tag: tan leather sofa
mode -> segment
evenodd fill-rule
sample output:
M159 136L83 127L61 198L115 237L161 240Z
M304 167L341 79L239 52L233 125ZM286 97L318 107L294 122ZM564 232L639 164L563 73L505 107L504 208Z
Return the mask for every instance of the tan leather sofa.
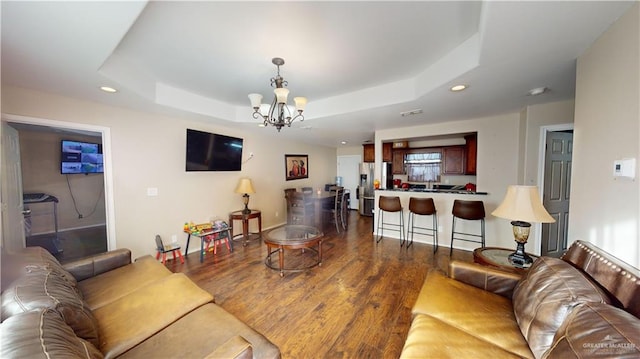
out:
M593 357L640 358L640 272L588 242L576 241L561 259L540 257L525 274L521 275L475 264L452 261L449 268L449 277L433 271L428 274L414 307L412 323L400 358L589 358Z
M151 256L142 257L132 263L130 251L122 249L98 255L61 266L54 257L41 247L32 247L2 257L2 322L0 326L1 358L221 358L280 358L280 350L266 338L214 303L214 298L182 274L171 272Z

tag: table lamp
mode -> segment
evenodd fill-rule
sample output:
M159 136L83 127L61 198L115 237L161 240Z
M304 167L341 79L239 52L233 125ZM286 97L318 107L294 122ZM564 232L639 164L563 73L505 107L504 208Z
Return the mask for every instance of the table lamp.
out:
M525 267L530 266L533 261L531 257L525 253L524 247L528 239L530 232L531 222L538 223L551 223L555 222L554 218L550 216L540 201L540 196L536 186L512 185L508 187L506 195L504 199L497 209L492 212L493 216L512 220L513 232L517 246L516 251L509 255L509 261L514 265Z
M245 207L241 213L246 214L252 213L250 209L248 209L249 197L249 193L256 193L249 178L241 178L235 190L235 193L243 193L243 202Z

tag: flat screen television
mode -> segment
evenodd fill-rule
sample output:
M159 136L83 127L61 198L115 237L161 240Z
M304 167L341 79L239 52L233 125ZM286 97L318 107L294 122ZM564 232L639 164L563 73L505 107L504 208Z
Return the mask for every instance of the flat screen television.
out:
M211 133L191 129L187 129L186 134L186 171L240 171L242 162L243 139L234 137Z
M103 161L102 144L84 142L69 140L61 140L61 174L77 174L100 173L104 173Z

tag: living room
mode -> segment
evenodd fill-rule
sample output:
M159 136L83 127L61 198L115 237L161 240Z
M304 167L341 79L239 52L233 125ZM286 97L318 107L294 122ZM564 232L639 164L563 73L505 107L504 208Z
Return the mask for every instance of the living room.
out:
M109 242L109 248L128 247L137 255L153 253L152 237L157 233L167 237L177 233L185 221L207 221L213 218L225 218L227 213L241 207L241 199L233 191L240 176L254 179L256 193L251 196L251 206L262 210L265 227L269 228L283 222L285 206L281 190L294 183L284 180L284 169L272 171L284 165L283 154L309 154L309 178L295 181L297 187L309 186L316 188L332 182L336 174L336 155L363 153L359 143L326 147L296 141L296 137L308 131L301 128L286 128L277 133L268 129L260 133L246 130L246 124L230 126L221 121L208 121L200 116L181 116L143 112L15 86L3 85L2 110L4 114L26 118L48 120L53 127L75 126L105 134L106 167L107 171L105 192ZM544 125L573 122L575 131L582 129L574 144L574 161L569 241L580 238L591 238L633 264L640 263L640 246L636 243L617 243L622 239L605 238L607 231L626 231L635 226L621 225L617 230L610 227L624 215L623 223L637 223L639 209L627 198L637 198L638 187L634 181L613 181L609 170L616 159L635 156L635 140L619 141L635 133L636 119L633 106L616 106L615 111L599 106L607 131L596 125L604 122L591 120L596 113L589 105L612 97L619 88L603 90L605 82L597 87L585 84L593 70L578 68L576 98L553 104L531 105L510 113L496 116L471 116L465 120L375 131L376 151L381 151L381 141L390 138L410 138L422 134L427 135L479 131L478 187L490 193L486 202L489 209L497 207L510 183L537 184L537 169L539 128ZM244 163L241 172L215 173L184 173L184 134L186 127L245 138ZM494 245L510 246L509 224L504 220L489 219L488 231ZM594 157L602 162L597 166L603 170L598 174L585 167L586 158L593 164ZM597 96L598 101L584 101L581 96L602 90L607 96ZM587 209L602 205L603 200L613 209L596 214ZM618 100L634 99L632 91L619 93ZM147 188L158 188L158 196L147 196ZM616 76L610 76L611 86L616 86ZM634 71L623 66L615 66L621 71ZM630 231L625 237L634 238L638 234ZM592 65L601 72L605 65ZM610 126L615 121L622 121L617 127ZM617 61L617 54L612 52L612 61ZM598 150L594 152L594 143L600 143ZM3 116L4 121L19 120ZM115 96L127 96L125 90ZM589 91L579 92L585 86ZM613 49L624 47L614 44Z
M156 234L169 238L174 234L182 235L182 224L187 221L206 222L213 218L226 218L229 212L242 208L242 197L233 190L242 176L252 178L256 193L250 196L250 207L262 210L263 228L269 229L284 223L286 212L283 189L291 186L316 188L332 182L336 176L337 156L362 153L362 142L331 146L297 140L306 130L300 127L285 128L279 133L269 126L259 133L232 122L199 114L186 115L173 109L166 109L150 112L109 104L109 100L94 100L30 88L25 85L2 83L2 122L37 124L60 128L73 128L100 133L104 141L105 157L105 205L110 249L130 248L133 258L156 253L153 239ZM457 120L440 123L417 122L414 126L383 128L371 132L379 159L382 142L390 139L453 133L478 132L478 187L489 193L485 200L488 214L497 207L510 184L538 184L540 127L572 123L575 135L571 190L571 215L569 219L569 243L582 239L595 244L635 267L640 267L640 243L638 236L640 217L640 187L637 180L616 179L612 175L614 161L625 158L638 158L640 133L638 36L640 7L636 3L579 54L575 75L575 97L547 103L532 104L504 113L495 114L473 113ZM190 128L244 138L244 146L242 172L188 173L184 170L185 131ZM511 227L507 221L487 216L487 237L489 246L513 247ZM309 178L289 182L285 180L284 154L308 154ZM138 98L136 93L123 89L116 96ZM10 248L17 245L3 235L3 247ZM535 252L539 244L531 242L526 248ZM268 80L274 69L267 68L263 81ZM147 189L157 189L157 195L149 197ZM290 85L293 93L297 81L292 80ZM282 70L285 77L289 68L286 64ZM380 160L376 159L378 174ZM440 245L449 245L446 239Z

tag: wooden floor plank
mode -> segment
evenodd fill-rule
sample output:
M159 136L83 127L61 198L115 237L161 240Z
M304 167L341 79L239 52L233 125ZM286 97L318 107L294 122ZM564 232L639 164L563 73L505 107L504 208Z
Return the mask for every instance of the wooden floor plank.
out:
M429 270L446 271L450 259L448 249L442 246L434 256L431 245L415 243L408 249L400 247L397 239L385 238L378 244L372 236L372 217L362 217L352 210L347 233L325 233L322 265L301 272L287 273L281 278L278 272L265 266L266 246L259 240L251 241L246 247L237 242L232 253L219 246L217 254L207 253L204 263L199 263L198 253L188 255L185 264L170 260L167 265L173 272L183 272L200 286L214 295L216 303L264 335L281 348L283 358L396 358L400 355L411 321L411 309ZM466 261L473 260L470 252L454 250L453 258ZM287 264L295 265L297 254L286 251L284 256Z

